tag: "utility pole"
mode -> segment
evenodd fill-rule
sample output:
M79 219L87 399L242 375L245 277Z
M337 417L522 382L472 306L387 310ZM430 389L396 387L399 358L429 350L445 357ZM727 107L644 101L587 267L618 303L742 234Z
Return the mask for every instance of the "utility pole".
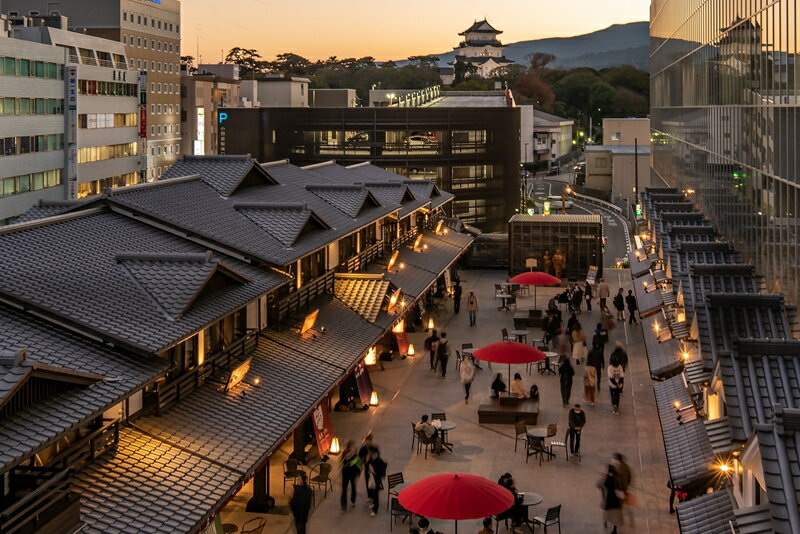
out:
M638 166L638 138L634 138L634 171L635 179L634 192L635 196L634 200L635 208L635 217L638 219L642 214L641 204L639 202L638 191L639 193Z

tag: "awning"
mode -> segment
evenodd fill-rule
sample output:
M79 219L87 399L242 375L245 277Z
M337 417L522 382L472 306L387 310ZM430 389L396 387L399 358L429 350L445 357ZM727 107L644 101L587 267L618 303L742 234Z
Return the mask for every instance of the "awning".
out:
M648 276L634 281L634 291L637 301L638 308L640 316L644 318L657 312L664 306L662 291L654 284L652 277Z
M681 342L675 338L671 338L659 343L655 334L655 324L658 322L663 327L663 320L658 315L642 320L642 325L645 344L651 376L655 379L663 379L674 375L682 371L684 366L683 352Z
M723 489L680 503L677 507L678 522L681 534L735 534L739 532L736 528L737 524L734 514L734 503L730 489Z
M648 254L644 248L639 248L628 253L630 265L631 273L634 279L649 273L655 261L659 260L659 257L657 253Z

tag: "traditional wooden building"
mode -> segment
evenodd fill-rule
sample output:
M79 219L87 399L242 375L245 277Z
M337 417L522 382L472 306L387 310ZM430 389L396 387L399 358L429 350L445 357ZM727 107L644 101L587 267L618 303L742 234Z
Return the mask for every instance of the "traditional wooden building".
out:
M475 66L477 76L488 78L495 69L513 64L515 62L504 57L503 52L505 46L496 38L503 32L496 29L485 19L474 23L470 27L459 34L464 40L455 48L456 54L454 61L450 64L457 70L459 62Z

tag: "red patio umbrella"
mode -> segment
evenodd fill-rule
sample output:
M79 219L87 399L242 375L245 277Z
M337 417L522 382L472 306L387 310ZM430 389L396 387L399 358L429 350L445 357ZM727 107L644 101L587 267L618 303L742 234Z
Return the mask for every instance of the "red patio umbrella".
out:
M508 364L509 376L509 385L511 380L510 364L525 364L545 360L546 356L543 352L532 346L523 343L511 341L502 341L487 345L478 349L473 352L474 357L484 361Z
M534 301L534 310L536 307L536 286L542 286L560 284L561 280L558 278L547 273L530 271L521 273L509 279L510 283L525 285L533 285L535 294Z
M402 506L413 513L426 517L439 519L452 520L478 519L492 516L508 510L514 503L513 494L507 489L483 477L462 473L450 473L431 476L409 486L399 493L399 501ZM457 522L454 530L457 532Z

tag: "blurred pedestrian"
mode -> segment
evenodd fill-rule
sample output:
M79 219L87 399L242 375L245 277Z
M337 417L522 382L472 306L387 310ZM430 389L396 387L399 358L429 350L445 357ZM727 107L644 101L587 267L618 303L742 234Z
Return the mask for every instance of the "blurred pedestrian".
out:
M478 303L477 297L472 290L470 292L467 299L467 309L469 317L469 325L473 327L476 323L476 315L479 308Z
M563 406L568 407L569 403L573 381L573 377L575 373L573 366L572 367L570 356L562 355L559 362L559 367L560 387Z
M563 330L559 330L556 339L556 351L560 356L564 356L569 355L571 350L570 345L570 339L568 335Z
M471 385L474 379L476 369L471 357L463 356L460 366L459 371L461 381L464 386L465 394L465 403L468 403Z
M307 483L307 476L305 472L300 471L297 482L294 486L294 491L289 503L290 510L294 519L297 534L305 534L309 515L312 506L313 492Z
M614 453L612 462L618 473L619 483L621 491L624 492L623 505L623 519L628 519L629 526L633 527L635 520L632 509L636 504L636 496L631 492L632 474L630 466L624 460L622 453Z
M607 328L603 326L602 322L598 322L592 338L592 345L598 344L603 352L605 345L609 340L609 336Z
M613 300L613 304L617 312L617 320L624 321L625 302L623 292L623 288L619 288L619 292L615 296Z
M573 311L579 314L581 313L581 306L583 298L583 290L577 285L572 294L571 301Z
M574 325L571 333L572 349L572 356L575 361L575 365L581 365L587 354L586 335L579 322Z
M365 437L360 449L359 447L358 455L361 459L362 465L366 465L369 459L369 452L371 448L378 448L373 442L373 436L371 432ZM365 470L364 473L365 483L365 487L368 491L370 483L370 473Z
M638 324L638 319L637 321L636 315L638 308L636 297L633 295L633 291L629 290L625 300L628 309L629 315L629 323L634 324Z
M592 302L593 294L591 285L587 281L584 288L584 295L583 297L586 303L586 307L587 311L592 311Z
M610 357L616 357L619 363L622 367L623 371L627 371L627 366L629 362L629 358L627 352L625 351L621 342L617 341L615 344L615 348L612 352Z
M614 527L610 534L618 534L618 528L622 526L623 522L622 515L622 495L619 485L618 475L615 467L609 464L604 476L597 484L602 493L603 523L604 530L612 526Z
M370 516L374 517L377 513L380 503L380 499L379 494L381 489L383 489L383 482L386 472L387 464L380 456L379 450L375 447L369 447L368 460L364 472L369 474L369 482L367 486L371 509Z
M624 384L624 371L617 358L613 356L611 356L607 372L612 408L612 413L615 415L619 415L619 409L620 397Z
M602 372L605 368L605 362L602 347L594 344L587 357L587 367L591 367L595 369L595 378L597 390L599 391L601 382L600 378ZM594 397L592 397L592 402L594 401Z
M585 400L591 406L595 406L595 389L597 385L597 369L587 361L587 364L584 370L584 376L583 376Z
M599 299L599 305L602 310L606 305L606 300L610 295L610 288L608 284L601 277L597 290L597 295Z
M437 331L433 329L430 336L424 340L424 348L428 351L430 360L430 369L435 371L436 367L436 361L437 351L440 340L439 336L437 335Z
M341 462L342 470L342 489L340 501L342 513L346 511L348 491L348 485L350 489L350 498L351 506L355 508L356 496L356 481L360 475L363 464L362 458L358 455L352 440L348 440L342 453L342 458Z
M437 351L437 358L438 362L441 367L441 377L443 380L446 376L446 373L448 361L451 355L451 348L448 341L446 332L442 332Z
M460 310L463 289L458 281L453 288L454 310L454 314L459 314Z

